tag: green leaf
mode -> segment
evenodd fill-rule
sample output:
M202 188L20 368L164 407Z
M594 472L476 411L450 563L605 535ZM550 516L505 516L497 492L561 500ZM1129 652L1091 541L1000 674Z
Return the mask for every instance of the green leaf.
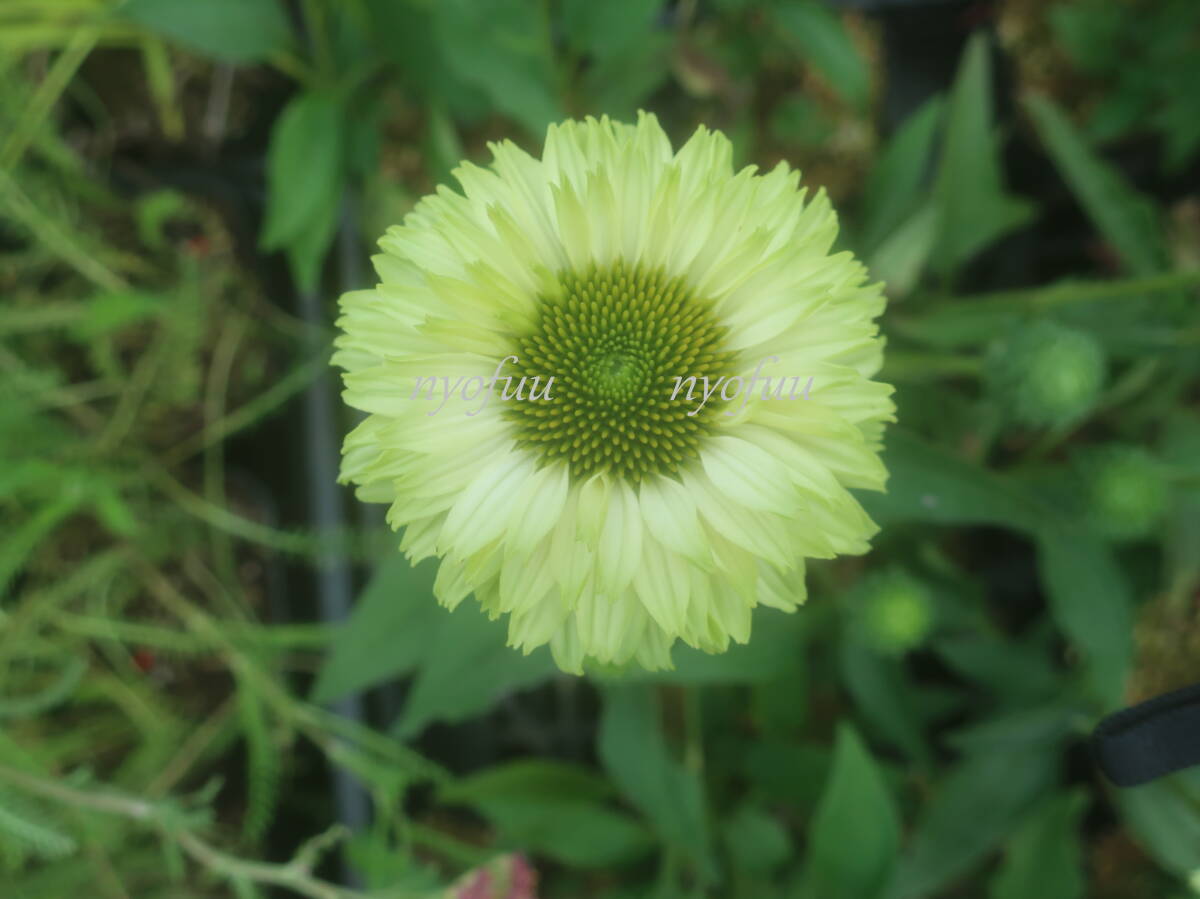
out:
M485 94L496 108L512 117L532 133L541 137L549 123L563 119L564 112L556 90L548 24L543 17L541 5L527 0L497 0L489 5L486 15L482 15L473 0L439 0L434 9L434 33L448 65L458 78Z
M1200 416L1177 411L1166 421L1162 442L1161 455L1164 461L1192 479L1191 483L1178 483L1173 491L1164 544L1164 559L1167 583L1172 597L1183 606L1184 597L1200 586L1200 485L1195 479L1200 477Z
M1185 879L1200 883L1200 769L1191 769L1142 786L1116 791L1115 799L1128 828L1142 846L1165 868Z
M710 880L715 875L701 779L670 757L662 731L658 706L650 687L632 685L616 685L603 688L604 703L598 740L598 752L605 769L627 800L642 812L661 841L692 861L703 880Z
M15 718L35 718L64 703L72 697L87 671L88 665L84 659L72 656L65 659L51 681L29 695L0 697L0 720Z
M6 788L0 789L0 836L16 843L19 847L28 849L41 858L51 860L62 859L75 853L78 847L74 838L58 829L56 822L52 821L39 805L24 796Z
M287 256L293 279L301 290L314 290L323 270L327 253L337 228L342 205L339 182L336 188L322 196L320 205L288 242Z
M236 63L247 63L262 60L290 45L292 37L288 20L277 0L164 0L127 0L119 9L119 15L202 53L220 60Z
M992 524L1028 532L1034 532L1041 523L1043 510L1026 495L1024 490L1014 482L924 442L902 429L892 428L887 434L884 461L890 473L887 494L862 494L859 498L869 513L881 525L909 521L946 524Z
M514 847L537 851L569 865L592 868L621 864L646 853L652 847L648 831L635 820L606 806L614 791L608 782L584 768L560 762L528 760L503 764L447 785L438 792L444 802L467 804L479 809Z
M1041 646L1013 642L988 633L974 633L959 636L935 638L933 647L947 665L960 675L996 693L1007 701L1023 705L1053 693L1058 686L1059 672L1047 651Z
M838 730L832 771L811 826L804 884L807 896L817 899L872 899L878 895L886 881L900 847L900 820L894 801L875 762L852 728L843 724Z
M239 678L235 694L239 723L245 743L246 784L245 793L246 810L243 819L242 834L244 839L251 842L259 840L267 833L274 818L280 798L280 753L272 738L261 695L250 678Z
M765 802L786 802L799 813L814 810L819 800L820 788L827 778L832 765L831 752L827 745L814 742L799 743L769 738L751 741L746 750L743 773L747 780L755 786L760 799Z
M487 709L498 697L547 678L557 671L544 647L527 656L505 645L505 623L491 620L469 600L452 613L438 605L431 592L436 565L430 561L414 569L401 555L387 559L362 595L349 622L339 631L312 694L315 701L327 702L372 685L413 673L417 675L393 730L401 737L413 736L434 721L457 722Z
M1027 816L1008 844L1004 862L989 888L989 899L1027 899L1032 896L1052 896L1056 899L1077 899L1084 895L1085 886L1079 828L1085 797L1080 791L1057 796L1042 803Z
M637 111L655 91L667 81L670 75L672 54L675 44L674 31L645 31L639 40L593 61L585 70L580 79L579 88L585 99L585 108L623 120L633 120Z
M926 178L929 172L935 139L942 117L945 104L941 97L933 97L908 118L891 139L875 163L864 188L860 251L868 257L895 231L921 207L926 196Z
M1041 746L972 756L959 764L938 787L932 799L926 804L908 848L885 895L889 899L914 899L933 895L977 864L1010 832L1032 802L1042 795L1054 778L1059 759Z
M1133 624L1132 595L1127 582L1108 546L1097 537L1065 525L1051 524L1039 534L1039 567L1052 614L1061 629L1083 655L1089 684L1095 697L1107 707L1120 705L1133 654L1132 633Z
M453 170L461 163L465 155L455 124L443 104L433 104L429 107L424 144L427 169L434 183L443 184L450 183Z
M928 202L898 226L868 257L868 262L873 278L884 281L889 296L901 297L909 293L917 283L926 266L939 232L940 223L936 204Z
M950 98L937 180L934 186L934 198L939 210L940 236L931 258L931 267L938 272L951 272L1000 237L1029 220L1033 211L1033 204L1006 193L1003 187L999 148L992 130L992 86L988 47L984 34L976 34L968 43Z
M1132 273L1146 275L1165 270L1167 266L1167 253L1160 223L1153 205L1124 182L1115 170L1094 154L1060 110L1047 97L1029 96L1026 104L1042 138L1061 174L1092 221L1120 255L1126 266Z
M923 732L911 685L902 665L896 660L883 657L848 637L843 640L839 659L841 678L864 720L871 725L871 733L899 748L912 760L921 764L927 764L932 757Z
M870 72L866 62L859 53L840 18L825 5L815 0L779 0L774 5L774 18L786 37L797 47L803 58L821 73L831 88L860 111L866 108L870 92Z
M578 51L590 54L599 59L618 54L640 41L646 33L651 30L664 0L610 0L600 3L589 0L564 0L562 7L562 26L568 43Z
M791 841L786 830L776 818L750 805L743 805L724 822L723 838L735 868L740 871L752 874L767 874L793 857Z
M423 635L428 647L403 710L394 727L394 733L402 739L413 737L434 721L457 722L484 711L499 698L509 693L542 681L559 673L544 645L528 655L506 645L506 621L490 621L474 602L463 602L453 613L438 608L440 615L435 629Z
M273 126L267 158L267 205L261 240L262 249L271 250L304 243L308 251L318 249L310 238L314 233L331 232L330 224L337 211L342 179L342 139L343 107L332 91L319 90L301 93L290 101Z
M162 312L167 307L162 297L134 290L116 290L103 292L86 301L84 316L72 324L69 332L72 339L84 343L88 343L149 319Z
M446 612L437 604L432 592L437 563L429 560L414 568L405 557L397 553L379 565L368 585L359 597L349 621L342 625L330 647L330 654L320 669L311 697L317 703L328 703L352 693L410 673L427 657L431 635Z
M1013 748L1042 746L1048 752L1058 747L1065 739L1083 729L1090 721L1090 717L1078 702L1072 702L1066 697L1031 707L1018 707L1013 711L991 716L982 716L967 726L954 731L947 740L947 744L958 750L971 754L1002 751Z

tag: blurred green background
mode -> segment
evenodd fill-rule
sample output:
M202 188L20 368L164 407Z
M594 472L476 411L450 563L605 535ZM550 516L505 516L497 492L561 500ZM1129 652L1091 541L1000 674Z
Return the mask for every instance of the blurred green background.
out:
M1094 769L1085 739L1104 713L1200 679L1200 3L1184 0L827 3L822 0L2 0L0 15L0 894L5 899L310 896L484 899L922 899L1181 899L1200 890L1200 771L1118 791ZM846 247L888 285L886 380L896 383L900 424L888 432L889 495L862 497L882 529L869 556L812 565L808 606L793 617L760 609L751 643L714 658L680 648L674 672L579 679L557 673L544 650L523 658L470 603L449 615L431 599L432 568L408 566L380 518L334 486L337 445L354 420L338 405L326 363L337 294L369 283L372 242L465 159L487 162L486 142L508 136L537 154L546 124L567 116L633 114L652 109L677 143L702 122L731 137L738 166L786 160L835 199Z

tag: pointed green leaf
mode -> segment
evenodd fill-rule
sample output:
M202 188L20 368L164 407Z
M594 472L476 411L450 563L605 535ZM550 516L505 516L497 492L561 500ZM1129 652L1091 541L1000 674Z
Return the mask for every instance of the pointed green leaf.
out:
M1083 860L1080 839L1080 820L1085 801L1083 793L1077 792L1054 797L1033 809L1008 843L1003 864L990 886L988 899L1028 899L1033 896L1052 896L1056 899L1080 899L1084 894Z
M284 12L277 0L205 0L198 2L175 0L127 0L119 9L119 15L202 53L227 62L248 63L264 59L289 45L292 38L290 25Z
M992 129L992 80L988 46L984 34L976 34L968 43L950 98L937 180L934 187L934 197L939 209L940 237L931 256L931 267L938 272L951 272L997 239L1027 221L1034 211L1029 202L1011 195L1004 191L998 145Z
M652 688L638 685L619 685L605 687L598 745L598 752L605 769L627 800L644 814L660 840L690 860L703 878L710 879L714 873L702 783L694 772L685 768L671 757L663 735L658 706Z
M887 879L900 847L900 820L895 804L878 767L854 730L843 724L838 731L832 772L811 825L804 883L807 896L813 899L873 899L878 896Z
M1122 180L1116 171L1095 154L1062 113L1048 98L1034 95L1027 100L1027 107L1059 171L1094 224L1113 246L1131 272L1144 275L1162 271L1167 267L1167 255L1161 227L1152 204Z

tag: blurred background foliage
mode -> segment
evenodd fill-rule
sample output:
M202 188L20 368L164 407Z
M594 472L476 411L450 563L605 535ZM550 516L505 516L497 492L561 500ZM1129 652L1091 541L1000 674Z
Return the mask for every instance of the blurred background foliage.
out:
M1200 679L1200 8L1193 0L826 3L819 0L3 0L0 24L0 896L17 899L304 896L814 899L1180 899L1200 889L1200 774L1192 770L1128 791L1108 787L1088 759L1085 736L1105 712ZM334 297L366 282L371 242L464 159L487 161L487 141L508 136L536 153L546 124L566 116L632 114L651 108L678 142L701 121L731 136L738 165L789 162L832 195L843 217L841 245L861 255L889 291L887 380L896 382L901 424L888 433L889 494L862 498L883 529L868 557L812 565L809 606L794 617L761 609L751 643L714 658L681 648L673 672L564 677L541 651L526 658L503 647L503 628L468 608L449 615L431 600L432 568L408 566L380 519L346 501L343 516L311 516L315 483L333 478L304 425L323 396ZM337 574L362 586L349 621L332 621L322 593Z

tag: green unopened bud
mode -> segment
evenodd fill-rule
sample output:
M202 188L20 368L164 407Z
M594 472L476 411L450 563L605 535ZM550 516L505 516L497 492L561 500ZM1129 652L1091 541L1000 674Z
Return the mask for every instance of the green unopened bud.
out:
M879 651L900 655L922 645L932 628L934 617L933 601L928 588L920 581L901 570L888 570L869 576L862 584L861 618L860 622L863 635Z
M1080 456L1076 464L1081 477L1085 503L1085 510L1092 528L1116 540L1134 539L1148 535L1163 517L1167 499L1167 483L1163 469L1156 459L1143 449L1130 446L1112 445L1093 449Z
M1033 427L1072 424L1082 419L1095 407L1107 377L1106 359L1100 344L1088 334L1047 321L1041 321L1022 328L993 343L987 354L985 365L985 380L992 395L1014 422Z

